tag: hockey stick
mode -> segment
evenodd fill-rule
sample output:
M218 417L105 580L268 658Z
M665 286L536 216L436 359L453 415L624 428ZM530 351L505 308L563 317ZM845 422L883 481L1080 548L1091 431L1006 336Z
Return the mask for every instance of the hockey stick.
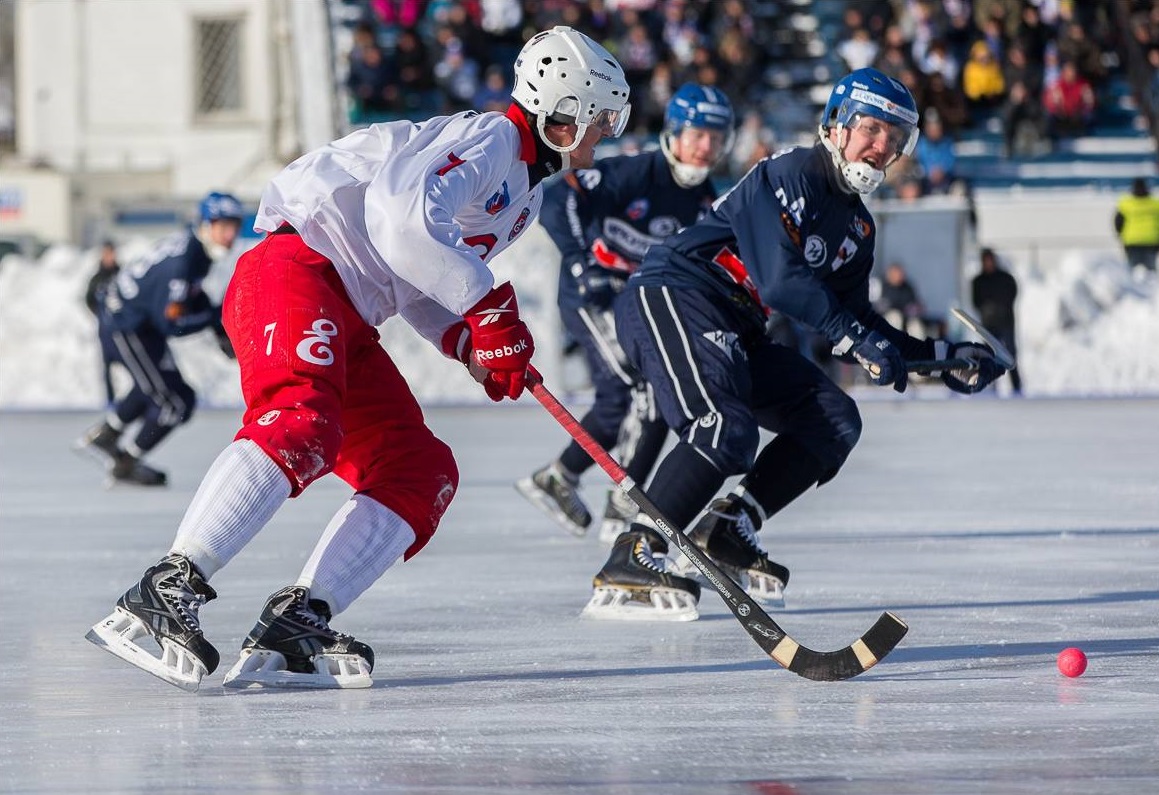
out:
M954 358L950 359L912 360L907 362L906 367L908 372L926 375L937 371L949 369L968 369L977 367L976 363L966 359Z
M991 347L994 352L996 360L1007 370L1015 369L1016 365L1015 358L997 337L986 329L980 322L968 313L955 306L951 311L955 317L976 334L987 344Z
M645 493L544 385L542 377L535 368L528 366L528 389L536 399L611 478L620 489L648 516L667 539L686 555L720 594L733 614L759 646L776 662L793 673L814 681L833 681L849 679L862 673L890 653L905 635L909 627L891 612L884 612L869 630L846 648L828 652L818 652L801 645L787 634L765 611L725 574L682 532L671 526Z

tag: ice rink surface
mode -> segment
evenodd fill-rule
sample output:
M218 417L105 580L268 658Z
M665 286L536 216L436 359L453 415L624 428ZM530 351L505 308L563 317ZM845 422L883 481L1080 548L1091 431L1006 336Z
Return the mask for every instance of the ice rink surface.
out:
M767 526L761 537L774 558L792 568L787 608L773 615L793 637L816 650L844 647L888 608L910 623L910 634L884 662L850 682L816 683L799 678L766 659L712 591L704 594L701 621L686 624L593 622L577 619L606 552L596 540L568 537L521 500L511 483L556 454L567 437L528 396L517 406L433 409L428 422L457 450L462 487L432 545L412 561L393 569L333 624L374 646L376 687L365 691L225 692L220 682L268 594L293 581L326 522L348 493L332 476L283 508L256 541L212 580L220 596L202 610L202 623L224 660L198 694L184 693L85 643L85 632L164 551L204 470L235 431L236 413L201 413L155 455L173 483L168 490L103 489L100 470L68 449L95 416L83 414L0 413L0 589L6 650L0 670L0 791L16 793L562 793L771 795L1021 793L1104 795L1159 792L1159 400L874 400L863 402L863 441L835 481L806 495ZM1056 653L1075 644L1091 659L1086 675L1068 680L1055 669ZM608 481L595 469L585 478L585 494L598 512Z

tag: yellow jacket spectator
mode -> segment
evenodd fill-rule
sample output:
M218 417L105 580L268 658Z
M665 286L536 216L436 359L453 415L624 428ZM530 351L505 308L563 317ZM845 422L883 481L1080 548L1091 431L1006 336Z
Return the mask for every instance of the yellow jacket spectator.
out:
M1114 220L1116 231L1124 248L1128 263L1132 268L1141 267L1151 271L1156 270L1156 256L1159 252L1159 199L1151 195L1145 178L1137 178L1133 181L1131 192L1121 197L1118 203Z
M982 39L972 45L969 57L964 66L962 76L963 91L969 102L976 104L991 105L1001 101L1006 92L1005 79L1000 65L997 61L988 43Z

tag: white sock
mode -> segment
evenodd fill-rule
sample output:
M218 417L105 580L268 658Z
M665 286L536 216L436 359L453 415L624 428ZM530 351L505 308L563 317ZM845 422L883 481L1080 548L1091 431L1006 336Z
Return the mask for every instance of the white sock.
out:
M388 570L414 542L416 537L410 526L394 512L368 496L357 494L341 507L330 522L306 564L296 584L309 588L312 598L324 599L330 606L333 615L339 614Z
M207 471L179 527L171 551L187 556L207 579L224 566L260 531L291 493L290 481L282 471L257 444L250 440L238 440L226 447Z

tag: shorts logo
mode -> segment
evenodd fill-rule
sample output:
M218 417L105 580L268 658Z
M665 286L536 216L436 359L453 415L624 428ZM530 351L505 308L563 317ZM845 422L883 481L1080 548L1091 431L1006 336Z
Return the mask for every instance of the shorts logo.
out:
M822 237L815 235L811 235L806 239L804 249L804 255L807 262L810 266L815 268L821 266L826 258L827 248L825 241Z
M268 426L277 420L280 415L280 410L271 410L262 415L257 421L257 424L261 426Z
M525 206L521 212L511 230L508 239L509 242L521 233L525 226L530 214L530 209Z
M304 361L314 364L324 366L331 365L335 358L333 350L329 341L338 334L338 327L333 321L326 319L319 319L314 322L310 328L304 331L305 336L297 345L295 351L297 356Z

